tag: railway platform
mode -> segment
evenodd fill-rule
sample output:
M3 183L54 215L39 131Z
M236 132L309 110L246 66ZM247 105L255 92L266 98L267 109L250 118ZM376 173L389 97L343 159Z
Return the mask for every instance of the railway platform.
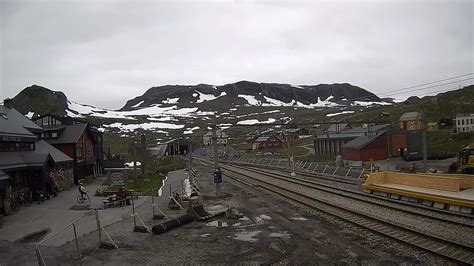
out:
M444 175L422 174L414 174L387 172L371 173L363 185L364 191L377 195L389 197L395 199L409 202L415 204L422 204L426 206L469 214L474 214L474 176L464 175Z

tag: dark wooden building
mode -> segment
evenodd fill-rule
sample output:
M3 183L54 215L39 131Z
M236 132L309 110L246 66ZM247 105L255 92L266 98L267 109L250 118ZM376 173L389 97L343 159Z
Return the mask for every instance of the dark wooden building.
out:
M44 141L39 139L37 135L42 133L42 128L37 125L11 107L10 101L5 100L5 105L0 105L0 213L8 213L11 200L15 198L18 193L31 193L35 197L39 191L50 193L57 188L61 190L73 186L72 163L72 158L68 156L56 148Z
M73 159L73 169L74 181L77 185L78 180L85 178L86 176L103 174L103 167L102 163L104 158L103 147L102 134L96 126L84 122L73 118L57 116L48 114L35 118L33 121L43 129L42 133L37 135L42 139L54 146Z

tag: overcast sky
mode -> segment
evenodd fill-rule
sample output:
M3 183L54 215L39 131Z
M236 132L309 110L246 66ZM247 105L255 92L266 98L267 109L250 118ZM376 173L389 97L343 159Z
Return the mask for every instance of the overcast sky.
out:
M474 72L473 45L473 1L336 1L286 2L256 1L135 1L93 0L87 1L0 0L1 38L0 98L13 97L25 87L36 84L65 92L69 99L101 107L120 108L129 99L140 95L153 86L172 84L194 84L203 83L219 85L244 80L298 84L341 83L345 82L360 86L377 94L422 83ZM458 84L420 91L416 94L455 88Z

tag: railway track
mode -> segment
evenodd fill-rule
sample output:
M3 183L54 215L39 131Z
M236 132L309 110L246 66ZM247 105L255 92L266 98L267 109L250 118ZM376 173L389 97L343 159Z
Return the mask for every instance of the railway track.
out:
M355 194L361 195L361 197L370 198L401 206L407 206L407 208L416 208L421 215L425 214L429 217L431 213L432 218L436 219L436 216L440 216L442 220L453 221L459 224L464 224L470 226L474 226L474 216L469 214L440 209L435 209L435 208L422 205L418 205L398 200L376 195L369 195L366 193L359 190L344 189L339 186L334 186L329 184L325 184L317 181L314 181L316 185L328 187ZM329 181L329 183L338 184L342 183L349 187L360 189L360 187L363 183L363 181L354 180L346 181L350 178L333 178L309 172L300 172L296 172L300 177L306 177L310 179L301 178L309 182L315 179L320 180ZM272 168L263 168L259 166L244 164L236 164L241 166L254 168L260 171L267 171L277 175L273 171L289 173L288 170L271 167ZM224 162L222 163L234 164L230 162ZM460 220L464 220L464 222L456 222Z
M274 178L297 184L304 185L320 191L337 194L349 198L360 201L369 202L375 205L383 207L388 207L400 211L422 216L441 221L451 223L454 225L462 225L470 227L474 227L474 218L472 215L460 214L453 212L438 211L438 210L419 205L410 204L382 197L372 195L358 190L354 190L334 185L330 185L304 178L298 177L290 177L263 169L259 169L252 167L243 167L242 169L259 173L264 173ZM232 166L235 167L242 167L240 166Z
M222 167L227 170L226 175L245 184L260 187L288 199L330 215L349 223L397 241L442 257L459 264L473 265L474 261L474 249L472 246L441 238L441 237L394 223L393 221L383 220L373 215L359 212L338 204L316 197L309 191L300 187L307 186L290 182L286 180L276 179L266 173L243 173L242 169L237 169L227 166Z

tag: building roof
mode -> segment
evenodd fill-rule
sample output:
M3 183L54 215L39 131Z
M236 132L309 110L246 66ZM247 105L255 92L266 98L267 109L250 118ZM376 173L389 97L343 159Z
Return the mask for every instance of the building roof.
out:
M46 141L50 144L65 144L76 143L78 142L80 137L83 133L86 128L87 128L87 124L83 123L79 123L77 124L69 125L65 126L65 127L61 134L59 134L58 138L49 139Z
M29 137L35 139L37 137L29 130L38 131L42 131L42 128L37 125L13 108L9 108L4 106L5 105L0 105L0 134L5 135L25 137Z
M322 134L317 136L316 139L350 139L366 135L366 133L371 132L377 132L386 128L390 126L389 124L384 124L380 125L370 125L366 127L358 127L350 129L344 130L343 132Z
M474 113L459 113L461 114L457 114L456 117L456 118L467 117L473 117L474 115Z
M36 142L35 148L35 152L40 153L49 153L55 162L58 163L73 161L74 160L62 152L60 150L49 144L45 141L43 140L39 140L41 141Z
M35 142L35 150L31 151L22 151L4 152L0 152L0 169L22 168L25 167L42 167L46 162L49 159L53 160L56 163L70 162L73 159L66 155L59 150L42 140Z
M226 132L220 129L217 129L216 132L217 137L224 137L222 136L226 137L227 136ZM212 130L207 132L203 135L206 136L212 136Z
M48 158L52 158L49 154L37 153L34 151L14 151L12 152L0 152L0 169L22 168L25 167L39 167L43 166L46 162Z
M348 124L346 123L341 123L339 124L334 124L330 125L330 126L327 131L330 132L339 132L345 130L348 126Z
M165 144L159 144L155 145L152 147L148 147L147 149L150 153L151 155L160 157L164 156L168 147L168 143L163 143Z
M377 134L365 136L360 136L348 142L342 146L342 148L359 149L361 149L371 143L379 137L383 135L382 134L386 132L387 131L381 131Z
M399 120L400 121L412 121L420 118L423 116L418 112L409 112L402 114L402 115Z
M261 136L263 137L259 137L254 141L257 142L264 142L268 140L270 138L267 136Z

